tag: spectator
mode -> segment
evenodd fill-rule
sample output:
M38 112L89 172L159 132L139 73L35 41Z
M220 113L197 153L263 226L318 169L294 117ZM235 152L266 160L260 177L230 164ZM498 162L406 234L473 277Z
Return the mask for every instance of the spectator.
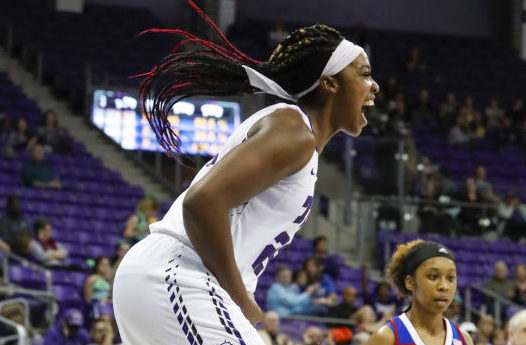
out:
M357 296L357 292L355 286L347 286L342 293L342 300L340 304L333 306L329 307L328 313L328 317L343 319L350 319L351 315L357 311L356 300ZM332 325L329 325L329 327L338 328L343 326L340 324L336 324Z
M297 292L303 292L307 288L308 278L306 271L302 269L298 269L293 271L291 288L292 289Z
M365 266L362 269L362 286L364 303L370 305L373 309L376 315L376 318L379 319L384 317L384 315L393 315L396 311L398 302L396 298L391 295L391 287L389 283L385 282L381 282L376 285L373 295L369 294L367 286L367 272Z
M276 312L272 311L267 311L263 316L262 327L263 329L258 331L258 333L263 340L266 345L287 345L291 344L291 343L287 335L283 334L279 334L279 322L280 324L279 316Z
M456 124L450 129L449 134L449 144L457 146L465 146L470 143L471 137L468 128L465 116L460 113L457 117Z
M461 308L463 301L462 297L461 296L457 294L455 296L453 300L444 313L444 316L448 319L452 320L453 321L458 325L462 324L461 313Z
M467 123L470 123L474 118L476 111L476 110L474 106L474 102L472 96L467 95L464 103L460 110L460 114L464 115Z
M526 306L526 265L522 264L518 264L515 266L514 279L515 286L514 295L512 301L522 306Z
M439 196L454 192L452 186L446 186L448 179L439 172L437 170L431 179L427 179L424 183L424 193L422 197L423 201L419 206L418 214L420 221L419 233L437 233L446 235L450 235L450 231L454 230L453 220L449 214L444 211L444 207L438 203ZM439 194L437 190L438 188L442 188L444 193ZM439 181L439 174L442 181L440 186L438 185Z
M303 269L307 272L308 280L309 285L317 284L318 287L313 294L313 298L325 305L329 306L334 304L337 298L335 291L334 284L332 280L328 274L323 273L323 269L318 260L314 257L310 257L305 259L303 263Z
M493 192L493 188L491 183L487 181L486 176L486 169L483 165L476 166L475 175L475 182L478 194L482 202L497 203L499 199Z
M508 237L515 242L519 242L520 238L526 236L524 230L526 226L526 207L520 203L520 199L515 196L510 196L505 199L505 202L499 204L499 216L505 221L504 225L503 234Z
M394 308L389 312L385 313L379 322L373 309L370 305L364 305L350 317L355 323L355 329L357 333L364 332L371 334L375 332L387 322L391 319L394 314Z
M84 322L82 314L78 309L69 309L65 314L61 322L57 323L54 327L48 330L44 338L44 345L86 345L90 343L90 337L88 331L82 327Z
M22 216L21 211L20 198L14 194L7 197L6 213L0 220L0 249L9 252L13 251L15 253L19 255L27 255L29 252L29 244L31 240L31 232L28 223Z
M109 258L105 257L96 258L92 274L86 279L84 287L84 298L85 302L94 304L99 303L107 303L110 299L111 289L111 285L110 281L112 276L112 270Z
M459 108L458 102L457 102L455 93L453 92L448 92L446 95L444 102L442 103L440 108L440 112L445 114L443 118L453 118L451 117L457 114L458 114Z
M24 164L21 173L22 182L27 186L41 188L46 188L61 189L61 185L50 164L45 161L45 156L43 146L39 144L35 144L31 149L31 159Z
M7 158L12 158L15 156L16 152L21 151L26 149L29 141L29 136L27 122L24 118L19 118L16 122L15 129L8 134L3 141L2 154Z
M314 256L323 267L323 272L329 274L330 278L337 279L339 274L339 268L341 264L338 255L330 254L328 252L328 242L326 236L322 235L317 237L313 240L314 248Z
M159 210L159 206L157 201L151 197L145 197L138 203L137 208L135 214L131 215L126 222L126 226L123 237L129 240L132 245L136 243L145 237L146 237L149 232L149 224L153 222Z
M323 330L316 326L309 326L306 330L303 335L304 345L334 345L334 341L332 339L331 333L322 331Z
M484 315L479 319L478 326L478 336L477 341L479 342L486 343L490 343L491 337L493 336L494 328L494 320L492 316L490 315Z
M490 98L490 103L486 109L485 108L485 113L488 123L488 127L499 127L504 117L504 112L500 105L499 99L495 96L494 96Z
M494 276L487 280L485 285L486 289L496 293L505 298L511 299L513 297L515 289L515 285L514 281L508 278L508 271L506 263L503 261L497 261L494 265Z
M492 338L491 336L490 343L493 345L506 345L507 341L507 337L506 332L502 329L496 329L493 333Z
M513 315L509 321L508 328L508 337L509 345L526 345L526 309L522 309Z
M31 139L29 143L30 148L38 143L43 146L46 152L68 153L71 152L71 148L67 141L68 137L67 131L62 127L59 124L54 110L48 109L50 110L45 111L42 117L41 123L37 129L36 136Z
M315 284L310 286L302 293L297 292L290 288L291 278L291 272L289 268L285 267L280 267L276 273L275 283L273 283L267 292L267 305L268 309L276 312L281 316L285 316L293 314L308 314L315 315L320 313L320 308L317 308L312 302L311 296L317 289L319 285Z
M413 105L412 109L411 120L412 122L421 123L432 123L435 119L435 112L434 107L430 104L429 97L429 93L427 89L423 88L420 92L419 97L419 101Z
M96 319L93 323L90 331L91 341L90 345L112 345L115 343L113 342L114 336L114 331L112 325L104 320L100 319Z
M458 217L460 224L459 234L466 236L477 236L481 234L482 230L479 222L483 215L482 211L479 207L463 206L460 213ZM465 187L459 199L462 201L472 203L478 203L482 202L479 197L476 187L475 179L471 178L467 178L465 183Z
M392 315L396 310L397 306L399 302L391 293L391 287L389 283L385 282L381 282L376 285L374 292L371 296L368 289L367 272L367 267L364 265L361 272L362 290L364 303L370 305L373 309L378 319L382 318L384 314L385 315L390 313Z
M406 61L405 67L408 72L421 72L425 71L426 67L426 65L421 56L421 53L419 48L414 46L411 50L410 55Z
M42 218L35 221L34 226L34 234L35 238L31 240L29 247L30 247L30 255L39 263L46 266L63 266L68 254L64 247L53 238L52 233L53 228L51 222L44 218Z
M92 315L94 319L99 319L109 324L112 328L112 332L114 335L114 342L118 344L122 341L120 341L120 336L115 318L113 307L112 303L107 303L103 304L98 302L94 307L92 311L93 311Z
M469 128L471 135L473 139L481 139L485 137L486 135L486 128L482 114L480 111L475 111L473 119L469 124Z

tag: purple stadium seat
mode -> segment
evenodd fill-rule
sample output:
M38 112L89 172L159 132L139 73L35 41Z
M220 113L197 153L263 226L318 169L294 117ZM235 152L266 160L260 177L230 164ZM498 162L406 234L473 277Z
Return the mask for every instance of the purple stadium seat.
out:
M58 303L65 308L76 307L78 308L79 305L83 305L83 300L77 288L67 285L54 285L52 288L53 293Z
M27 288L33 289L42 290L46 288L46 283L45 276L43 272L20 266L9 266L9 277L12 282Z

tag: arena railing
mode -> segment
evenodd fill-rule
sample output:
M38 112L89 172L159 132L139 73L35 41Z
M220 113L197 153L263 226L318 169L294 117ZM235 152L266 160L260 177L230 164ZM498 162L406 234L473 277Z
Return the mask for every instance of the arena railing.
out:
M349 319L345 319L326 317L311 316L299 315L288 315L286 316L280 316L280 319L293 320L302 321L315 322L329 324L339 324L343 326L347 325L351 326L355 326L355 322L353 320Z
M52 280L51 271L47 268L41 265L32 262L20 256L2 251L2 278L5 285L0 285L0 292L11 296L16 294L32 296L46 302L47 306L47 314L49 325L54 326L56 312L57 310L55 300L52 289ZM42 271L44 274L46 285L46 290L30 289L19 286L10 282L9 273L9 268L12 261L19 262L22 267L26 267L38 271Z
M459 221L455 218L463 208L477 208L481 210L481 216L478 223L484 229L493 224L490 218L490 211L497 211L497 205L485 203L471 203L445 199L441 201L431 200L409 197L400 198L396 196L391 197L375 195L356 195L351 198L348 216L351 220L351 226L355 232L356 261L360 264L370 264L381 269L378 265L380 261L389 262L391 255L389 243L384 243L383 258L378 258L377 233L384 222L393 222L392 229L407 234L418 234L420 229L420 218L418 214L419 208L424 205L435 206L451 216L454 223ZM380 207L390 207L394 213L390 218L383 216L379 213ZM497 229L497 235L501 231ZM345 219L341 219L342 224Z
M30 338L28 335L28 331L30 326L29 315L29 308L28 304L26 300L22 298L14 298L0 302L0 311L2 311L4 307L11 305L21 304L24 309L24 314L23 325L17 323L7 318L0 313L0 323L4 324L9 328L13 328L17 334L10 335L0 336L0 344L30 345ZM13 343L14 340L17 343Z
M506 310L505 308L523 308L520 305L490 290L478 285L470 285L465 288L464 298L465 316L465 321L471 321L473 313L478 316L488 315L487 305L483 303L480 308L473 307L472 303L473 291L477 291L483 295L485 300L493 300L493 315L495 322L498 327L502 327L505 322L502 318L503 314L505 314Z

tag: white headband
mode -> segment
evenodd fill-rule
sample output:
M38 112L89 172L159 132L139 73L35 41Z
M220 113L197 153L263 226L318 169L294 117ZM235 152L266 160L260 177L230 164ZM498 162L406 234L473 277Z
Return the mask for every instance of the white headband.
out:
M305 90L293 95L286 92L278 83L259 72L245 65L242 65L246 72L249 79L250 85L261 90L266 93L275 95L275 96L295 102L300 98L314 90L319 84L319 79L311 86ZM322 75L333 76L341 71L357 58L360 53L364 52L363 48L349 41L344 39L339 44L333 52L325 67L321 73L320 78Z

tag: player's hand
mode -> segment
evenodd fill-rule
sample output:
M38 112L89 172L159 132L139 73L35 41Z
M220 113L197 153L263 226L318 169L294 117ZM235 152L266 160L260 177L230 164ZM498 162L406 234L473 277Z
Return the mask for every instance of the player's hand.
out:
M251 324L255 326L258 322L261 322L263 318L263 314L262 311L255 300L254 296L253 296L250 292L242 305L240 305L241 310L245 316L250 322Z

